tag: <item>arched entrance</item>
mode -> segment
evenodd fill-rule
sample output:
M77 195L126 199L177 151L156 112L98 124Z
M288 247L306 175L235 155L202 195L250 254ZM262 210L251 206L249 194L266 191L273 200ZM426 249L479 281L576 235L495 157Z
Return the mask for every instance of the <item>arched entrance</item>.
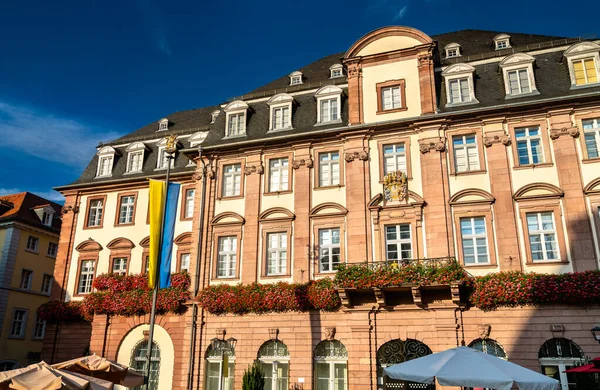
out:
M408 339L404 341L396 339L385 343L377 350L377 376L378 374L377 388L383 390L393 389L408 390L415 390L419 389L434 390L435 384L429 385L418 383L392 379L384 375L383 369L387 367L424 356L428 355L432 353L431 349L426 344L414 339Z

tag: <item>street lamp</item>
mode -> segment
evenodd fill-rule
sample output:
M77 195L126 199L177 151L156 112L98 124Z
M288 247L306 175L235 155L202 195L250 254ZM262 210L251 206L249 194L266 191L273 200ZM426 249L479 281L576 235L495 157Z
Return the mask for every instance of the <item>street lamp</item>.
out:
M594 339L600 343L600 326L595 326L595 327L591 329L592 337L593 335Z

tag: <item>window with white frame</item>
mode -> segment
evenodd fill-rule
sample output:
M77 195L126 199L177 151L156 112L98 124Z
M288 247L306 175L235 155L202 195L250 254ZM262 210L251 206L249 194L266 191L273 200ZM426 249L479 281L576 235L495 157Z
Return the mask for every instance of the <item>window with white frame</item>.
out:
M123 196L119 199L121 199L119 209L119 213L118 224L129 224L133 223L134 218L134 214L135 196L133 195L129 195L127 196Z
M594 83L598 83L598 74L595 63L594 58L585 58L581 59L576 59L572 61L574 71L575 81L575 85L582 85Z
M560 256L555 225L553 212L550 211L546 212L538 212L526 213L527 224L529 239L529 246L531 257L533 262L540 261L553 261L560 260Z
M222 183L222 196L224 197L239 196L241 193L241 164L230 164L223 166Z
M46 294L50 294L52 286L53 279L53 275L44 274L43 277L41 288L41 292Z
M290 79L290 86L302 84L303 82L303 76L301 72L297 71L293 72L289 75Z
M534 56L524 53L517 53L508 56L501 61L499 65L502 70L505 87L506 98L515 97L527 94L539 94L536 86L533 67L535 60Z
M195 189L191 188L186 190L185 191L184 213L184 218L191 218L193 217L194 207Z
M206 353L206 361L205 390L234 390L235 366L235 350L225 349L213 349L210 345ZM225 375L224 365L227 364L227 375Z
M457 135L452 137L454 157L456 173L457 172L476 171L481 169L478 152L478 148L475 134L468 135Z
M280 107L274 107L272 110L272 129L275 130L285 129L290 127L290 108L286 106Z
M274 192L287 191L289 188L289 163L288 158L276 158L269 160L269 192Z
M38 314L36 318L36 320L33 338L36 339L43 339L45 334L46 322L45 320L41 319Z
M265 383L264 390L288 390L289 374L289 364L290 356L289 351L286 345L280 341L276 340L268 341L261 346L258 353L258 359L264 374Z
M39 238L33 236L29 236L26 245L26 249L29 251L34 252L38 252Z
M320 102L320 107L321 111L320 120L321 123L330 122L338 120L339 116L338 107L338 98L330 98L328 99L322 99Z
M401 93L401 86L397 85L395 86L385 87L381 88L381 92L382 110L390 110L395 109L402 108Z
M451 107L456 105L471 104L479 103L475 97L473 77L474 77L475 68L467 64L459 63L448 67L441 73L445 80L446 96L447 101L446 105Z
M411 229L410 224L399 224L395 225L389 225L385 226L386 261L399 261L412 259L412 248Z
M488 250L486 226L484 217L468 217L464 218L460 218L460 223L462 246L464 263L465 265L478 264L486 264L490 263Z
M515 95L526 94L531 92L531 90L528 73L527 69L518 69L514 70L508 71L507 72L509 87L509 91L510 95Z
M497 41L496 42L496 50L498 50L505 49L509 47L508 40L499 40Z
M461 56L460 49L460 45L457 43L451 43L445 46L445 48L446 58L450 58L457 57Z
M47 252L47 256L52 257L56 257L58 248L58 244L57 243L49 242L48 245Z
M341 116L340 112L341 106L341 95L343 91L338 86L330 85L320 88L314 95L317 101L317 111L318 123L320 124L341 121Z
M406 147L405 143L401 143L397 144L383 145L384 172L384 176L385 175L391 172L397 171L401 171L407 174L407 164Z
M315 390L347 390L348 386L347 369L348 352L345 346L337 340L327 340L319 343L316 347L314 353L315 385Z
M125 275L127 272L127 260L129 260L125 257L120 257L116 258L113 258L112 271L113 274L120 275Z
M87 225L89 227L95 227L100 226L102 221L103 205L103 199L94 199L89 201L89 205Z
M540 128L536 126L532 127L516 128L514 129L515 135L519 165L529 165L543 163L544 161L544 157L542 147L542 142Z
M144 373L148 372L149 374L147 381L147 385L143 385L132 389L136 390L159 390L161 351L156 342L151 342L151 357L149 371L148 368L148 350L149 344L148 340L142 340L134 347L129 366L138 372Z
M593 119L587 119L582 121L582 125L583 129L585 144L587 152L587 158L596 158L600 157L599 150L600 152L600 118L595 118Z
M325 152L323 153L319 153L319 186L322 187L340 185L340 171L339 152Z
M453 104L461 103L470 102L471 98L469 87L469 79L465 77L466 78L462 78L456 79L449 81L450 93L450 102Z
M86 294L92 292L92 285L94 277L95 260L85 260L81 262L80 268L79 281L77 289L77 294Z
M269 128L271 131L284 130L292 129L292 105L294 98L288 94L284 93L280 93L268 100L267 103L270 108L270 123Z
M565 50L564 55L567 59L569 68L572 88L577 87L593 86L599 82L600 64L600 45L594 42L588 41L584 41L575 44Z
M44 224L46 226L52 226L53 213L46 212L44 211L42 215L42 224Z
M158 131L164 131L168 130L169 123L168 119L164 118L159 121L159 126Z
M330 78L335 78L342 77L343 75L343 66L340 64L334 64L329 68L330 70Z
M561 390L566 390L581 389L577 386L576 373L567 373L566 370L574 367L583 365L585 362L585 356L579 346L572 341L564 338L555 338L545 341L539 350L538 355L542 373L547 376L555 379L559 381Z
M287 259L287 232L275 232L273 233L267 233L266 237L267 243L266 275L286 275Z
M237 250L237 236L224 236L218 239L217 273L217 278L232 278L236 276Z
M499 50L506 49L511 47L510 43L510 39L511 37L507 34L499 34L493 38L495 49L495 50Z
M341 262L341 247L340 228L327 228L318 230L319 250L319 272L331 272L336 270Z
M168 153L166 151L166 146L159 146L158 151L157 165L156 169L159 170L167 169L167 165L170 161L171 166L169 167L174 168L175 159L173 155L173 157L170 157Z
M33 276L33 271L24 269L22 271L20 283L20 284L19 288L28 290L32 288L31 287Z
M27 322L28 310L24 309L13 309L13 315L10 332L10 337L22 338L25 337L26 326Z
M190 270L190 254L188 253L182 253L180 257L180 272L189 272Z
M128 153L127 169L127 173L139 172L142 171L143 163L143 157L144 153L143 149L138 151L133 151Z
M231 137L232 136L239 136L245 134L245 124L246 120L245 117L245 113L233 113L228 116L228 132L227 136Z
M113 156L101 156L99 159L98 168L98 172L97 177L100 177L111 176L112 172L113 158Z

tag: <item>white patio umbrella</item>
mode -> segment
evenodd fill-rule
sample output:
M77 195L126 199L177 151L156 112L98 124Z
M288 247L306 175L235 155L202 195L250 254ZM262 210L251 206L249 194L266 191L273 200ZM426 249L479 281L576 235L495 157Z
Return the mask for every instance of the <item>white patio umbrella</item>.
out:
M522 390L558 390L559 382L554 379L491 355L463 346L412 360L388 367L384 369L385 374L394 379L431 384L437 379L440 385L450 386L481 387L499 390L511 390L514 382Z

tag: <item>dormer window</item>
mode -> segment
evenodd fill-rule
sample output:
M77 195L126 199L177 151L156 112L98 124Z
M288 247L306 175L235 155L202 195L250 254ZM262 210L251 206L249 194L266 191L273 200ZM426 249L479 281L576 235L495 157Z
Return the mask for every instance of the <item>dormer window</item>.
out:
M166 138L157 143L158 151L156 170L162 170L167 169L168 160L169 160L167 153L166 152L167 140ZM170 158L171 168L174 168L175 164L175 158Z
M317 101L317 111L318 124L325 124L337 122L341 122L341 95L343 91L339 87L333 86L326 86L321 88L314 94Z
M287 130L292 128L292 107L293 97L287 94L282 93L274 96L267 102L270 108L270 125L269 130L275 131L280 130Z
M462 105L479 103L475 96L474 90L473 75L475 68L469 65L461 63L450 66L443 71L441 75L445 78L446 96L447 100L446 107L450 107Z
M303 82L303 76L302 72L296 71L289 75L290 79L290 86L302 84Z
M330 78L335 78L342 77L343 75L343 66L340 64L334 64L329 68L330 72Z
M168 119L164 118L159 121L159 126L158 131L164 131L168 130L169 123Z
M226 113L226 138L233 137L245 136L246 132L246 116L249 106L244 102L240 100L229 103L224 109Z
M42 217L42 224L46 226L52 226L52 223L53 213L45 212L44 210Z
M192 148L197 147L202 144L208 135L208 131L203 131L193 134L189 139L191 149ZM194 166L197 164L191 158L188 163L188 166Z
M518 53L506 57L499 65L502 70L505 86L506 98L518 97L526 95L539 94L536 87L533 69L533 64L536 58L524 53Z
M101 148L97 154L99 156L97 169L96 178L107 177L112 176L112 171L115 153L116 153L115 149L109 146L104 146L106 147Z
M457 43L451 43L445 46L445 48L446 58L450 58L457 57L461 56L460 49L460 45Z
M495 50L499 50L506 49L511 47L510 42L510 36L506 34L500 34L495 37L494 38Z
M578 88L590 86L597 86L600 81L600 45L593 42L581 42L572 46L565 51L563 55L567 58L569 68L572 88Z
M216 110L211 113L211 122L210 122L211 124L215 123L216 120L220 112L219 110Z
M53 218L54 218L55 211L51 206L47 205L42 205L44 206L38 206L33 208L33 210L36 214L40 220L40 221L43 225L48 227L52 227Z
M145 144L141 142L134 142L126 148L127 156L127 160L126 173L134 173L141 172L143 168L144 157L144 153L146 149Z

